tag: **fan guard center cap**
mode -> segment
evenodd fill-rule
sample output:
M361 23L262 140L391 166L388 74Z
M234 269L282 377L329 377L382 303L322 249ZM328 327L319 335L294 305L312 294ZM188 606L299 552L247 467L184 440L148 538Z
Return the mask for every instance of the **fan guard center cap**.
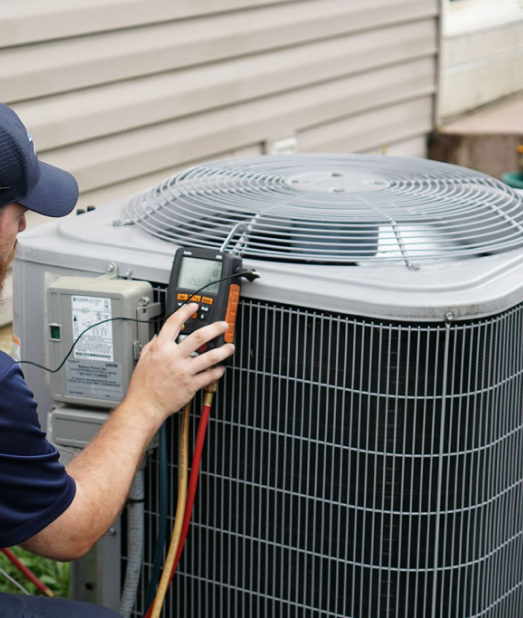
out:
M334 170L330 171L322 171L314 172L308 171L305 173L292 175L285 180L293 189L305 191L340 193L367 192L381 191L389 187L390 183L380 175L357 170Z

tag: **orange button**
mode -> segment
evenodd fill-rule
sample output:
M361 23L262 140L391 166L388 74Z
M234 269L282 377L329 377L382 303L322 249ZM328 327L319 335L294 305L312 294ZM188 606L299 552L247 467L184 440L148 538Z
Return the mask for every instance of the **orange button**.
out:
M192 295L190 298L190 302L200 302L201 300L201 296L199 295Z
M208 297L202 297L201 302L208 305L212 305L213 303L213 299Z
M184 301L188 299L188 294L183 293L179 293L177 296L177 299L181 301Z

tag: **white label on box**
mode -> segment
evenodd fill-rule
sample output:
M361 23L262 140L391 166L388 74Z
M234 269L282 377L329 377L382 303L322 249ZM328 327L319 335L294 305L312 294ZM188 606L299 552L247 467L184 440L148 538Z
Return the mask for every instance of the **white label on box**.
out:
M111 298L72 295L71 299L73 331L73 341L84 331L94 324L112 318ZM114 358L112 323L111 321L95 326L83 334L74 349L74 358L113 362Z
M121 363L95 362L87 360L67 360L66 368L67 393L72 396L93 399L103 399L115 401L120 401L123 397L122 370Z

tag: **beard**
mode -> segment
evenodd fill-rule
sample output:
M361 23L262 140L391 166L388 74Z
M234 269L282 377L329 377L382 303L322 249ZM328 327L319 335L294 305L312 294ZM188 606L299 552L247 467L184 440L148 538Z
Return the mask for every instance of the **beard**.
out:
M15 244L10 254L6 260L0 259L0 305L3 301L2 294L4 283L8 273L10 266L14 259L17 245L17 241L15 241Z

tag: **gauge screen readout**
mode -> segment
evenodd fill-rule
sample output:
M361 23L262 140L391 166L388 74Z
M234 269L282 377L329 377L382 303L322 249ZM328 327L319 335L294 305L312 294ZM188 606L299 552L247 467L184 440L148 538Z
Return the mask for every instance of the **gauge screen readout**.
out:
M206 286L204 292L207 293L216 294L219 289L219 285L218 281L221 277L222 269L222 263L218 261L198 258L184 257L182 261L178 283L179 287L187 290L196 291Z

